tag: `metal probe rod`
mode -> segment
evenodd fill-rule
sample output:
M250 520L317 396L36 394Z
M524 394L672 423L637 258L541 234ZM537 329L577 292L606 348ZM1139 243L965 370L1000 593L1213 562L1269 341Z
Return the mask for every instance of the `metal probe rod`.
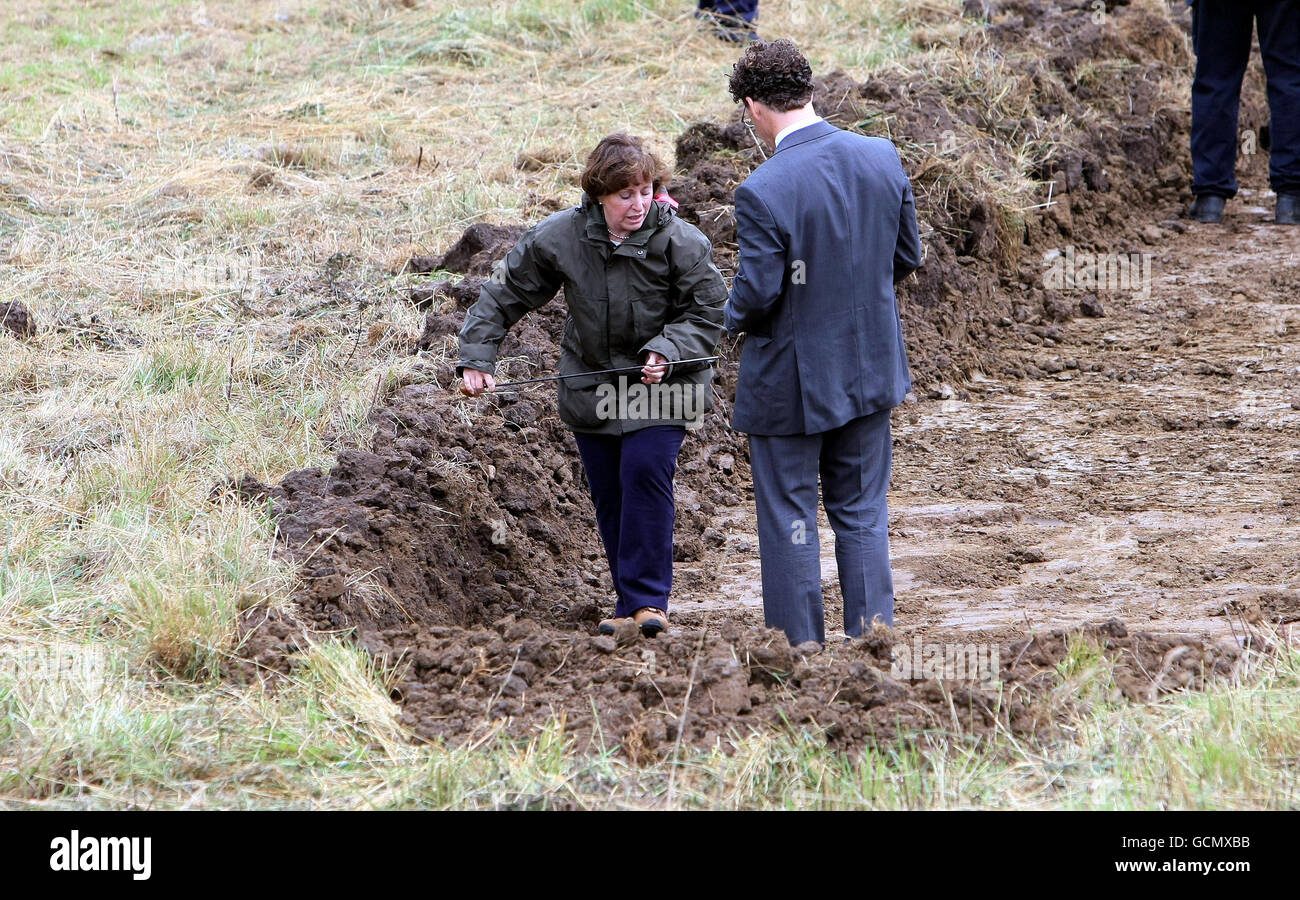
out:
M523 385L587 376L640 372L646 365L639 365L576 373L548 376L503 383L496 386L496 390ZM710 356L683 360L667 361L664 365L673 366L692 363L711 362L718 360L719 356Z

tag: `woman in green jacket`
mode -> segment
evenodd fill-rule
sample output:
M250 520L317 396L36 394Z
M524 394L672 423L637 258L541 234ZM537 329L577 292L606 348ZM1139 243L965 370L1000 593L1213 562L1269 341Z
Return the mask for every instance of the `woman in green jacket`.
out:
M527 231L484 285L460 332L462 391L474 397L491 389L498 348L507 331L528 311L546 304L563 288L568 311L561 344L560 375L640 366L640 377L593 375L559 380L558 408L561 419L574 433L588 481L617 599L613 616L600 622L601 633L613 633L622 621L631 619L650 637L668 627L668 597L672 582L673 482L679 450L687 428L698 426L711 404L712 365L674 362L712 356L721 337L726 286L712 259L712 245L698 229L674 215L674 204L661 190L666 172L660 161L636 138L616 133L603 139L588 157L581 181L584 192L581 205L554 214Z

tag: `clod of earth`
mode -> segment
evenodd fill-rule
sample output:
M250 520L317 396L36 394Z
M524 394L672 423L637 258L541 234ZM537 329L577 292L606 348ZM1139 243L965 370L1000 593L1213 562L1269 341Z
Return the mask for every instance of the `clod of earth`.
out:
M27 339L33 337L38 331L36 319L25 304L20 301L0 302L0 329L19 339Z

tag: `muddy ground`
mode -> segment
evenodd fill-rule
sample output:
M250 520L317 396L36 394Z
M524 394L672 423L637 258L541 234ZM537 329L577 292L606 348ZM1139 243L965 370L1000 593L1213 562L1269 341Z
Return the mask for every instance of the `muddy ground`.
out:
M405 673L394 692L413 735L463 742L496 730L525 737L556 715L581 745L610 746L643 761L689 746L724 746L750 728L807 728L848 749L937 730L1047 734L1079 699L1060 692L1059 667L1072 641L1091 640L1115 658L1118 693L1140 703L1233 671L1248 633L1300 620L1295 429L1300 420L1299 232L1266 225L1265 155L1242 159L1243 192L1221 228L1179 220L1189 181L1186 112L1161 92L1189 72L1181 26L1158 14L1117 5L1105 27L1073 8L1022 2L1000 4L977 37L996 52L1016 53L1028 105L1024 121L991 120L981 99L931 76L895 73L862 85L835 73L820 82L817 108L839 125L893 137L915 182L927 251L926 267L899 291L916 392L896 413L891 520L898 631L815 652L763 627L756 541L744 439L727 428L738 347L725 338L714 414L685 444L680 462L673 631L656 639L594 636L612 595L577 454L547 388L471 400L454 394L455 334L480 282L519 234L519 223L474 227L440 259L410 261L411 271L435 273L411 298L430 312L416 350L442 362L434 382L408 386L374 414L375 445L342 452L331 470L294 472L275 487L239 480L238 492L273 504L284 550L304 563L296 617L247 613L236 679L290 671L305 633L343 631ZM673 195L713 241L723 271L734 268L733 188L759 160L737 123L700 123L680 138ZM962 179L960 164L922 151L960 130L971 158L994 164L1026 129L1037 129L1051 148L1036 172L1055 201L1036 209L1007 208L983 181ZM1067 251L1148 254L1150 281L1135 290L1060 289L1044 283L1045 257ZM920 642L997 647L997 680L907 679L891 668L891 648ZM505 342L499 380L536 374L557 358L563 298L521 322ZM822 519L822 552L831 632L839 614L832 538ZM1081 64L1114 61L1105 83L1076 77ZM1242 123L1261 116L1258 77L1252 76Z

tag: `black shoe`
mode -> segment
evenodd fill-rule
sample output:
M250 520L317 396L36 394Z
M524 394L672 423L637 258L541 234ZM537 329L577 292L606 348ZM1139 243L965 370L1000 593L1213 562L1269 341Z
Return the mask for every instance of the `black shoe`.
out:
M717 39L727 42L736 43L749 43L759 41L759 36L755 31L744 28L730 27L724 27L715 30L714 35Z
M1225 200L1222 196L1203 194L1196 197L1189 211L1189 216L1199 222L1212 223L1222 223Z
M1300 225L1300 194L1279 194L1276 202L1275 223L1281 225Z
M728 28L721 28L714 31L714 37L725 42L736 43L740 43L753 42L759 40L757 33L752 31L744 32Z

